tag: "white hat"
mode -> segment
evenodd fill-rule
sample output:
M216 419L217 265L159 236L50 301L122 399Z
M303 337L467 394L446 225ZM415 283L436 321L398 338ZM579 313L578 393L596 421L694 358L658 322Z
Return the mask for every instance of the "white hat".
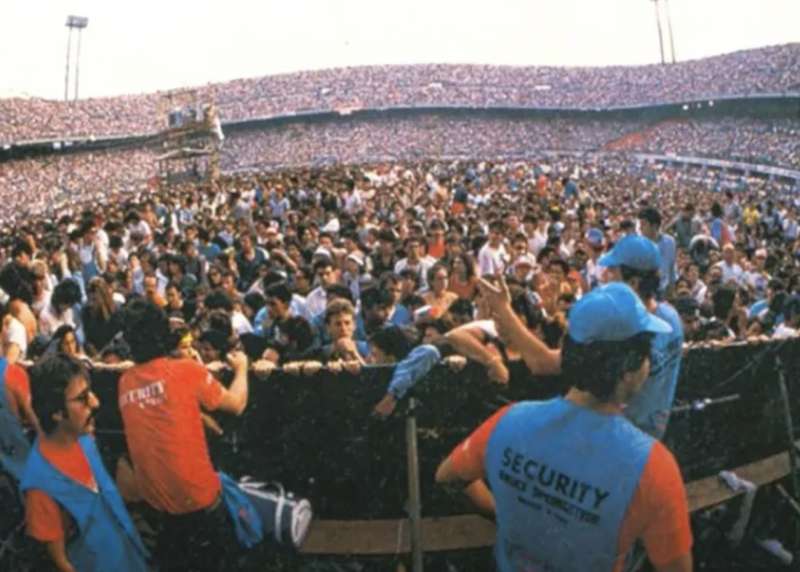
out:
M529 252L517 258L514 263L514 268L516 268L523 265L527 265L531 267L531 268L535 268L537 265L536 259Z
M328 258L332 260L332 256L331 252L327 249L321 246L314 251L313 256L323 256Z
M363 266L364 264L363 256L358 253L354 252L352 253L351 253L347 256L347 260L351 260L356 263L360 266Z
M333 218L324 225L320 230L323 232L338 233L341 227L338 218Z

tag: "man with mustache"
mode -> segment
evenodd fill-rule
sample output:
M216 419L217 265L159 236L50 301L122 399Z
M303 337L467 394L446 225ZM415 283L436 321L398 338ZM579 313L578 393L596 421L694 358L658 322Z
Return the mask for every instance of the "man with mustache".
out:
M29 456L21 483L21 490L25 493L27 533L43 544L56 569L62 572L114 571L119 572L146 571L148 554L130 518L113 480L106 471L93 438L95 414L100 402L92 391L87 374L79 362L63 354L56 354L46 358L31 369L30 375L33 408L39 420L42 431Z

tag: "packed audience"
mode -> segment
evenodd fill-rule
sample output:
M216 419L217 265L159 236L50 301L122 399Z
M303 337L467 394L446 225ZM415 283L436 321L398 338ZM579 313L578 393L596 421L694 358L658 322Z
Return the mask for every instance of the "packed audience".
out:
M98 360L116 332L101 319L99 335L93 319L86 320L93 289L102 289L109 316L129 300L143 297L155 301L190 328L208 326L200 319L210 297L234 318L231 336L252 335L248 343L287 344L286 333L277 334L271 302L279 298L290 312L280 318L298 317L307 322L309 335L303 338L304 325L295 322L290 329L303 339L302 351L320 352L330 340L328 306L339 297L354 309L355 341L366 343L370 330L388 320L442 332L477 313L475 276L502 272L534 302L542 325L560 321L569 305L603 279L593 261L611 244L640 227L641 209L657 207L660 229L674 235L678 248L662 294L693 306L698 318L724 321L734 338L773 334L784 323L784 307L771 303L779 291L783 301L792 300L798 285L795 253L800 254L796 217L797 201L791 187L764 180L706 175L627 163L624 158L604 157L510 162L387 163L358 167L301 168L227 177L207 189L193 188L120 195L100 208L63 210L54 217L33 218L7 223L2 256L8 261L0 281L8 299L22 298L31 309L25 316L28 340L51 338L62 325L72 326L81 351ZM364 311L364 295L377 292L387 316L374 317ZM484 246L496 228L502 239L487 259ZM732 289L735 296L725 313L717 297ZM762 321L765 300L773 313L771 325ZM204 331L194 331L193 339L202 340ZM449 315L451 306L460 310L458 316Z
M792 118L766 119L720 117L715 119L697 120L676 119L664 121L648 127L611 145L615 150L622 151L626 150L719 158L731 161L771 165L800 169L800 120Z
M237 133L228 140L223 148L223 168L279 167L321 164L356 163L378 159L406 161L415 161L440 157L495 158L529 156L539 150L591 151L601 150L605 144L644 126L643 122L583 121L548 118L511 118L480 114L473 116L457 116L425 114L403 118L361 119L345 119L332 122L311 122L255 131Z
M672 153L778 165L799 168L800 162L797 140L800 124L792 119L721 118L713 121L666 121L653 124L643 120L587 120L556 118L511 118L490 112L476 112L470 115L426 113L397 117L308 122L229 133L221 152L221 168L226 171L274 169L307 165L328 165L382 161L419 161L428 158L485 158L502 159L531 157L542 151L587 152L591 151ZM86 152L54 153L33 158L0 162L0 211L4 220L22 219L30 215L74 209L76 204L95 202L105 196L118 198L147 191L158 172L156 147L129 147Z
M591 109L688 101L716 97L776 93L797 93L800 89L800 44L789 44L738 52L670 65L589 68L545 67L511 67L464 65L378 66L297 73L231 81L196 88L200 101L214 100L218 106L223 122L285 115L297 112L409 106L504 107ZM34 99L0 99L0 144L56 138L125 135L154 132L165 128L161 111L168 94L150 94L91 99L67 103Z
M113 200L121 195L147 189L147 179L156 176L155 153L147 149L137 148L133 149L109 149L90 152L58 153L30 159L0 162L0 196L4 221L21 220L32 214L39 215L48 213L54 217L84 205Z
M205 410L240 415L247 407L249 377L267 377L279 367L287 375L358 373L369 364L396 364L384 397L373 406L372 415L390 417L399 401L440 361L458 372L469 359L484 367L491 382L525 388L532 399L542 387L532 376L560 371L577 381L592 363L592 335L604 342L603 365L621 351L638 355L634 375L647 379L651 338L636 337L641 331L660 332L658 362L651 370L677 384L681 353L696 344L725 344L797 337L800 329L800 227L795 189L778 182L633 164L624 157L600 155L590 158L495 161L396 161L357 166L306 167L230 175L203 185L191 183L121 195L80 208L8 222L0 237L0 311L5 393L16 424L0 419L4 440L12 429L38 433L39 444L2 451L3 468L17 478L25 495L27 534L46 545L49 558L58 565L74 563L87 569L146 569L151 555L124 504L138 502L150 530L157 530L156 561L167 569L238 567L243 547L261 541L257 530L234 527L252 507L247 500L227 516L226 505L241 499L239 485L214 470L205 439L221 430ZM90 434L99 403L91 388L86 368L121 369L119 404L129 456L119 459L114 480L106 471ZM615 329L591 317L609 295L642 317L651 315L642 303L653 302L674 322L639 318L624 349ZM656 440L665 433L671 397L653 407L632 401L624 414ZM455 452L436 472L438 481L476 478ZM683 536L672 552L685 561L691 541L685 499L673 498ZM566 398L603 400L622 410L608 388L576 384ZM80 543L70 543L70 517L103 523L96 534L79 529ZM98 484L104 503L83 500ZM627 358L614 375L628 381ZM672 459L674 486L683 486ZM471 487L480 507L480 484ZM589 329L578 331L578 314ZM104 546L94 561L91 547Z
M498 566L589 567L618 565L638 537L657 569L692 570L691 530L682 478L674 457L659 443L667 428L683 353L700 344L752 343L800 336L800 184L631 161L621 150L710 156L798 167L798 121L784 117L662 121L507 117L491 107L609 108L730 95L800 91L798 45L786 45L669 66L589 68L506 68L474 66L375 67L296 74L206 86L198 98L215 101L227 121L312 111L441 106L473 109L470 113L417 112L380 118L298 122L262 130L234 131L221 149L223 175L166 185L155 177L159 145L118 147L83 153L70 149L0 162L0 446L0 472L24 500L25 530L58 570L244 569L250 552L291 509L290 541L301 544L311 514L294 514L301 502L215 470L207 439L222 432L214 414L242 415L248 407L250 378L270 376L279 367L285 375L358 374L368 365L394 365L384 395L365 413L383 419L440 362L458 372L469 360L485 368L487 380L522 391L531 401L501 409L439 465L436 482L463 481L475 507L498 518ZM0 143L51 137L129 135L161 130L163 96L144 95L70 103L14 100L0 101ZM519 488L535 478L527 469L542 462L538 483L546 489L545 462L565 462L564 451L583 462L580 481L560 473L554 492L580 504L591 488L596 514L578 509L609 533L577 565L574 547L586 544L580 531L550 543L554 515L547 511L519 526L515 514ZM118 403L126 449L111 476L92 435L100 403L90 384L93 369L119 372ZM633 499L631 513L621 520L619 491ZM531 426L554 439L518 439ZM591 425L597 444L575 440ZM614 487L613 507L602 505Z

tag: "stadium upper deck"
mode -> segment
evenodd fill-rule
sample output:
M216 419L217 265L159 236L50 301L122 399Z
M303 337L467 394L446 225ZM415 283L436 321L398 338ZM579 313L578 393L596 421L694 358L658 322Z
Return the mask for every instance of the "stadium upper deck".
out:
M296 73L218 83L198 88L200 98L215 100L225 122L305 112L414 106L513 107L580 109L604 109L689 101L723 97L743 97L768 94L800 94L800 43L743 51L671 65L588 67L515 67L460 65L376 66ZM118 136L153 132L160 129L159 106L166 92L91 99L68 103L38 99L0 99L0 144L56 138Z

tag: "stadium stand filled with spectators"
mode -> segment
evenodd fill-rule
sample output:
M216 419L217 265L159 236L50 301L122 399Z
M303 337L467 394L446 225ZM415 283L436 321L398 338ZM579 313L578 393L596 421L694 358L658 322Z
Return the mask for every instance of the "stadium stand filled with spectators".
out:
M800 93L800 43L737 52L666 66L613 66L593 68L537 67L509 67L464 65L378 66L296 73L220 83L196 88L200 99L216 101L223 121L235 121L302 112L428 106L596 109L690 101L712 98L794 93ZM158 112L161 103L168 93L160 93L83 100L69 103L19 98L0 100L0 144L56 138L117 136L160 131L166 126Z

